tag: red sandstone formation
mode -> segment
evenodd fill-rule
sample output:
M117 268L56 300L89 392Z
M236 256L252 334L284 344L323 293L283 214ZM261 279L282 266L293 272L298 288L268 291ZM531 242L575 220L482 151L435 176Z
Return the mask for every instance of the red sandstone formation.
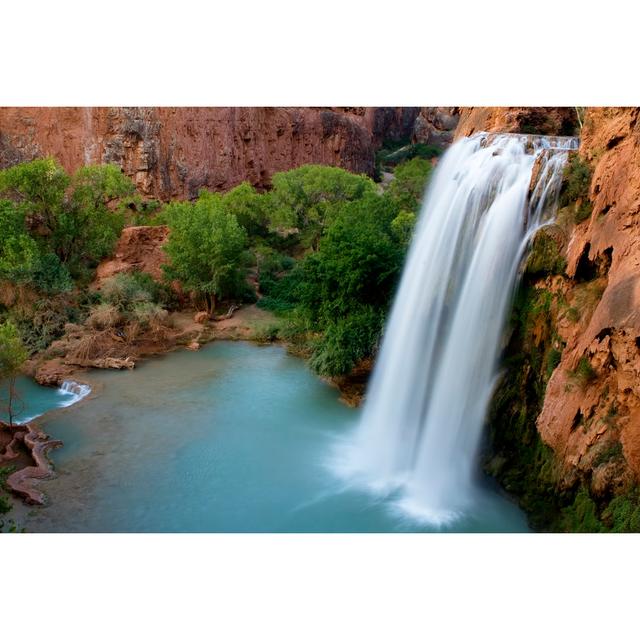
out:
M640 108L588 109L579 152L594 168L590 191L593 210L589 219L574 227L567 249L567 273L578 288L586 272L601 273L601 285L604 289L592 312L577 323L563 323L562 336L567 342L560 364L549 381L543 409L538 421L538 428L544 440L549 443L568 465L580 469L589 467L598 452L620 440L627 464L637 477L640 473ZM597 377L583 388L574 383L572 374L581 358L588 359ZM603 479L596 475L592 482L592 489L597 491ZM588 422L591 426L587 430L577 426Z
M533 107L475 107L460 109L460 118L455 133L455 139L473 134L481 131L536 133L544 135L573 135L574 129L577 122L577 116L574 108L560 107L545 108Z
M119 164L143 194L163 199L196 197L199 189L226 190L246 180L260 188L267 187L273 173L308 163L329 164L372 175L375 152L384 139L404 139L413 136L417 116L424 118L419 108L193 108L143 107L137 108L12 108L0 108L0 168L21 161L44 155L54 155L69 172L84 164L112 162Z
M453 141L454 133L458 124L461 110L457 107L422 107L415 121L413 132L412 141L437 146L441 148L445 148Z
M4 454L0 457L0 461L11 461L18 457L15 449L23 445L28 451L34 464L23 467L9 476L6 481L7 487L14 493L24 499L27 504L42 505L46 503L46 496L34 487L34 481L47 479L53 476L52 467L46 455L48 450L62 445L61 441L51 439L45 434L33 423L18 425L11 428L13 437L10 443L6 446ZM1 428L10 429L7 425L0 425Z
M105 279L123 272L140 271L148 273L158 281L163 277L162 266L168 260L162 248L168 237L168 226L141 226L124 228L116 246L112 257L105 260L98 267L96 273L96 281L99 283Z

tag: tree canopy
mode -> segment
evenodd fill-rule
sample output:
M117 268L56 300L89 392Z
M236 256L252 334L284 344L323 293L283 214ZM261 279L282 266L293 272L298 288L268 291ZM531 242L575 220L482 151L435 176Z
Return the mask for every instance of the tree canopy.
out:
M0 383L8 382L7 397L3 399L9 419L10 427L13 423L15 415L15 380L19 373L22 366L27 358L27 353L17 329L10 321L6 321L0 324Z
M247 242L247 234L234 215L224 209L222 196L202 190L197 201L193 203L181 202L168 205L164 213L170 231L169 240L165 246L165 250L170 260L170 264L165 266L166 276L179 280L186 291L191 291L203 295L207 303L208 311L212 310L218 297L234 295L242 289L244 278L242 266L242 254Z

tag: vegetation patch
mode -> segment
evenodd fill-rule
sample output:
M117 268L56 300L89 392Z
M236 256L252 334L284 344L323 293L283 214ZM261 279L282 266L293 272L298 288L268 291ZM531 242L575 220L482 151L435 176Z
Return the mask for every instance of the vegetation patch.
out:
M592 170L590 165L575 152L570 158L565 167L563 177L563 182L559 200L559 207L570 207L573 211L573 220L577 224L589 218L592 211L592 205L589 199L589 192L592 176Z

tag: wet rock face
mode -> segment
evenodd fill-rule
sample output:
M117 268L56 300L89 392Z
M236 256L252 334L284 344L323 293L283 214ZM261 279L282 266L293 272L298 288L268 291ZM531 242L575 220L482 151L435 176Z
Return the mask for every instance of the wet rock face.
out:
M574 135L577 123L577 115L575 109L571 107L553 107L549 108L535 107L475 107L471 108L460 108L459 113L459 122L455 132L455 139L473 134L482 131L493 131L507 133L528 133L544 135Z
M260 188L268 187L272 174L307 163L327 164L370 175L374 172L375 150L386 140L411 138L420 109L416 107L392 108L359 107L355 108L181 108L157 107L113 108L0 108L0 168L42 155L54 155L69 172L84 164L110 162L118 163L143 194L162 199L196 197L199 189L227 190L245 180Z
M538 429L542 437L564 461L567 466L586 471L593 470L592 490L597 493L614 477L615 463L640 477L640 108L595 108L587 110L579 154L592 165L593 171L589 195L593 208L590 218L573 227L567 249L567 270L574 296L590 287L598 290L589 312L575 322L565 321L559 324L559 331L566 343L560 363L549 380L543 408L538 420ZM577 384L575 371L581 367L591 372L588 384Z

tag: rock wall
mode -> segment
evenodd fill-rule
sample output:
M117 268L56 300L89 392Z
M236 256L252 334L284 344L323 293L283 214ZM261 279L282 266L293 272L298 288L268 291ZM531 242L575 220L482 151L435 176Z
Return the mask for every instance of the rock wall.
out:
M455 139L466 136L482 131L534 133L544 135L574 135L577 123L576 110L572 107L465 107L459 109L459 121L455 133Z
M339 166L355 172L373 174L376 150L385 139L408 139L413 136L416 120L422 111L417 107L301 108L247 108L91 107L71 108L0 108L0 168L42 155L54 155L69 172L84 164L111 162L118 163L143 194L165 200L172 198L194 198L201 187L225 191L245 180L260 188L268 186L271 174L307 163L318 163Z
M422 107L415 120L413 131L412 141L418 143L422 143L436 146L445 149L453 140L460 117L460 109L457 107Z
M598 496L611 482L624 480L619 474L621 461L637 481L640 477L640 121L638 108L599 108L587 110L579 154L594 168L588 197L592 204L591 216L573 227L566 250L568 287L567 296L570 301L589 287L594 287L592 308L574 323L570 317L559 322L558 331L566 343L560 363L549 380L542 411L538 420L538 429L544 441L551 446L567 467L591 474L591 490ZM621 455L610 457L606 464L596 464L607 447L614 452L617 443L621 443ZM576 371L580 366L588 372L589 384L576 384Z

